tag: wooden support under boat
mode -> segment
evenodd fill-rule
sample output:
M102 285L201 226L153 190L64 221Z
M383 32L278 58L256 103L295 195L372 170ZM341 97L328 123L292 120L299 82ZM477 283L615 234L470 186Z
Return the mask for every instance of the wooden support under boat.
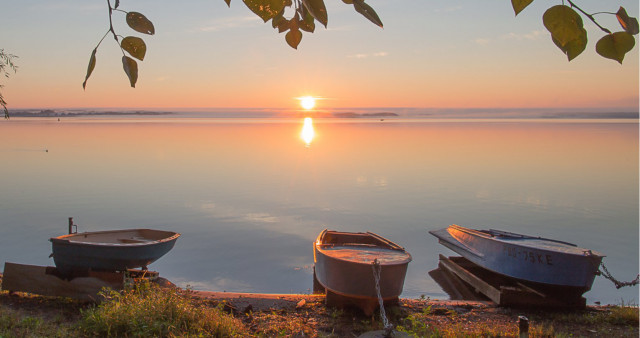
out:
M142 278L151 279L158 277L158 273L152 271L130 270L126 272L94 271L89 270L71 277L61 275L55 267L48 267L5 262L2 280L2 290L13 292L26 292L45 296L66 297L86 301L99 301L99 292L105 287L117 290L123 290L126 278L133 280Z
M477 292L482 294L498 305L503 306L527 306L557 308L586 308L586 299L583 297L578 297L567 299L561 299L511 278L494 273L477 265L462 257L446 257L440 254L439 259L439 267L448 271L456 276L469 285Z

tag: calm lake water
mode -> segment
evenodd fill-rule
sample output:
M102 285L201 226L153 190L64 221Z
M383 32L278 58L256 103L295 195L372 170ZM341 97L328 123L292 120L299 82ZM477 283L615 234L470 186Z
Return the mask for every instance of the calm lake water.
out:
M73 216L81 231L145 227L177 231L183 234L171 252L149 267L171 281L200 290L279 293L308 293L312 287L312 243L322 229L375 232L405 247L412 256L402 297L448 298L427 273L437 267L439 254L454 255L427 232L453 224L479 228L492 228L565 240L606 254L605 265L618 279L633 280L639 268L638 120L492 120L314 119L312 140L302 140L303 120L291 118L248 119L110 118L77 118L63 119L14 118L0 122L1 193L0 198L0 261L53 266L49 238L67 233L67 218ZM616 290L612 283L599 276L587 296L589 303L638 303L638 286Z

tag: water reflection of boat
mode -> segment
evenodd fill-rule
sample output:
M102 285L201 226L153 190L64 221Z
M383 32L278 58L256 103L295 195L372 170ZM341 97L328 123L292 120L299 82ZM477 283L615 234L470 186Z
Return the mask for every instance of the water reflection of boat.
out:
M180 234L175 232L149 229L128 229L119 230L75 233L51 238L54 262L59 272L63 274L69 274L75 271L97 270L112 271L122 271L135 268L145 268L172 249Z
M378 305L378 290L375 277L379 277L379 290L382 300L388 303L396 301L402 292L408 263L412 260L411 255L400 246L380 236L370 232L364 233L343 232L333 231L324 229L319 235L314 244L314 280L326 291L328 304L333 303L340 305L345 303L358 306L368 314L372 313Z
M581 295L590 289L599 267L603 255L597 252L579 247L574 244L556 240L513 233L497 230L478 230L470 229L456 225L452 225L446 228L429 232L438 238L440 243L461 255L473 263L496 273L521 280L554 294L559 294L565 297L573 297Z

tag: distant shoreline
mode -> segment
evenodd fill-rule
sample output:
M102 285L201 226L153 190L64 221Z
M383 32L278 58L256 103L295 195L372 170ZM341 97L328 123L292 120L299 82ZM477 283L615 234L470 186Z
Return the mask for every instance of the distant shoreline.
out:
M129 116L134 115L147 116L170 115L176 113L170 112L140 111L91 111L69 112L58 112L54 110L46 109L48 110L32 111L28 111L24 110L20 111L14 111L10 112L10 116L15 117L67 117L90 116Z
M389 111L346 110L328 111L289 111L267 110L216 110L197 112L182 111L128 110L102 110L28 109L22 109L8 112L10 117L32 118L117 117L124 117L128 116L147 117L170 116L180 118L290 118L312 117L320 119L325 118L352 119L441 119L503 119L507 120L528 119L618 119L640 119L640 114L636 111L605 112L589 111L547 111L543 110L517 111L505 111L497 110L493 111L457 110L438 111L424 110L407 111L401 109L397 112Z

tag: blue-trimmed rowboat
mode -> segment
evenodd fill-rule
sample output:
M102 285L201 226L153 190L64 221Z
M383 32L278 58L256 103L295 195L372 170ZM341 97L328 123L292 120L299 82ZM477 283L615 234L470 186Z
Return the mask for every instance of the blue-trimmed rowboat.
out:
M579 296L590 289L598 271L603 255L594 251L579 247L574 244L546 238L530 236L497 230L475 230L456 225L452 225L446 228L428 232L438 238L440 243L472 262L488 270L529 283L551 293L571 297Z
M411 255L402 247L376 234L369 232L342 232L324 229L319 235L314 243L314 282L318 282L326 291L328 298L332 294L357 300L363 302L355 303L367 313L373 310L378 301L377 291L373 267L375 260L378 264L380 294L384 302L392 302L396 300L402 292L408 264L412 259Z
M142 268L146 269L148 265L155 261L172 249L180 234L175 232L147 229L128 229L124 230L118 230L76 233L50 238L53 252L52 256L57 269L63 275L68 275L78 271L94 270L111 271L124 271L128 269Z

